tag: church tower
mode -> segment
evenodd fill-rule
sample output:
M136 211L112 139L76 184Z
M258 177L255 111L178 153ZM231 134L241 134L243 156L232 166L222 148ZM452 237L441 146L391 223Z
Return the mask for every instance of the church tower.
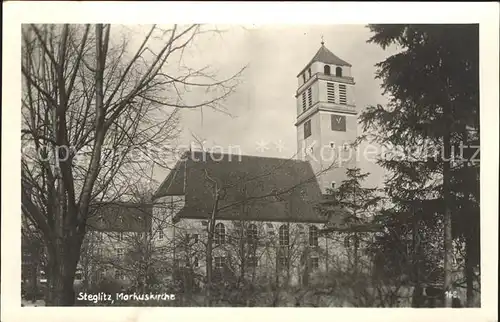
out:
M357 112L354 99L354 80L351 74L351 65L338 57L325 47L324 42L321 42L321 46L313 58L298 75L298 88L296 93L297 109L297 118L296 122L298 155L300 159L309 161L318 177L318 182L324 194L328 188L336 188L345 178L346 168L356 167L356 152L351 145L357 137Z

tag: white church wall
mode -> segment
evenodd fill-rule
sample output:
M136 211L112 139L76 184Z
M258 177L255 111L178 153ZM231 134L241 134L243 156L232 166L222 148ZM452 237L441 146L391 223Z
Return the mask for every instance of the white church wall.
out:
M217 223L222 223L225 228L225 244L214 243L213 253L214 267L215 268L215 257L224 257L237 277L243 267L246 276L254 279L274 281L277 273L281 282L286 281L292 285L300 284L306 269L306 258L311 262L311 258L318 258L318 268L310 268L310 274L317 272L325 272L329 267L333 267L341 262L344 267L347 260L346 252L341 243L335 240L318 237L318 246L312 248L309 244L309 225L321 228L321 224L292 223L280 222L262 222L218 220ZM168 240L174 240L177 245L175 257L179 265L192 267L197 273L203 276L206 274L206 242L208 238L207 230L208 220L190 219L180 219L169 232ZM239 242L241 237L246 238L245 230L251 223L257 226L258 245L255 251L255 257L257 261L257 267L255 268L245 265L251 257ZM289 225L289 247L280 246L279 226ZM276 266L280 260L278 256L279 251L283 251L289 263L289 269L281 269ZM192 240L192 235L197 235L197 242L185 243L190 235ZM195 260L197 265L193 267Z
M306 158L314 155L317 161L317 155L316 155L321 143L321 138L320 127L321 121L320 117L318 113L314 113L297 127L297 136L298 140L297 144L298 150L298 156L302 158ZM304 129L305 123L310 120L311 124L311 135L305 139L304 135ZM312 152L304 149L308 148L312 148Z

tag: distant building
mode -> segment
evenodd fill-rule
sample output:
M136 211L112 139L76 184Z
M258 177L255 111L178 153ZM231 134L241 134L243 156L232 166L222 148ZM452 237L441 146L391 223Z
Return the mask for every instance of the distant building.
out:
M125 257L135 248L143 244L147 237L151 227L152 217L152 205L145 203L111 202L103 202L93 205L87 224L87 233L86 238L83 244L81 258L79 262L84 280L94 283L108 277L123 281L124 283L128 282L124 261Z

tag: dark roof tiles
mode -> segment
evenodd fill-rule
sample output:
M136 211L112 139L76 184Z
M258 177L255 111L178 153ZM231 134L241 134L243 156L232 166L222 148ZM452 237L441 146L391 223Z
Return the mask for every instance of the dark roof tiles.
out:
M125 232L144 232L149 230L152 220L152 204L125 202L100 202L92 205L90 215L87 221L87 226L89 230L102 231Z
M323 45L322 45L315 55L311 60L305 67L298 75L299 76L300 75L315 62L319 62L332 65L343 66L352 67L352 65L345 61L340 58L334 54Z
M322 194L311 166L308 161L253 156L206 153L199 151L192 151L185 154L183 159L179 161L155 194L155 197L185 195L185 206L177 216L181 218L206 219L210 216L214 203L215 183L221 190L218 218L229 220L280 221L311 222L323 222L327 220L316 211L315 207L322 198Z

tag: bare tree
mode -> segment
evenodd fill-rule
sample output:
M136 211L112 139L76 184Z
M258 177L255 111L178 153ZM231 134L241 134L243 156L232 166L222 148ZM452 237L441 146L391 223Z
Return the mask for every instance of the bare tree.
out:
M219 182L210 176L206 170L206 177L213 185L213 208L211 213L209 222L207 228L208 237L207 241L206 254L206 274L205 297L205 301L206 306L211 306L212 302L212 275L213 271L212 267L213 261L212 259L213 255L212 251L214 235L216 220L219 209L219 202L222 197L223 200L226 190L221 186Z
M86 25L29 25L22 28L22 70L23 82L22 105L22 140L24 145L36 150L35 156L23 152L22 163L22 211L42 234L48 255L49 305L72 305L74 301L73 282L91 204L97 200L118 198L126 193L131 174L147 173L146 165L159 162L162 158L152 155L148 148L164 146L177 134L177 113L179 109L205 106L218 110L225 108L221 104L234 90L241 72L219 81L204 68L198 70L180 66L173 62L182 62L182 54L195 39L206 31L200 25L164 27L152 26L135 47L130 36L125 35L117 42L123 27L113 27L99 24L94 26ZM185 94L190 88L206 93L201 100L191 102ZM141 152L146 156L140 161L133 152Z

